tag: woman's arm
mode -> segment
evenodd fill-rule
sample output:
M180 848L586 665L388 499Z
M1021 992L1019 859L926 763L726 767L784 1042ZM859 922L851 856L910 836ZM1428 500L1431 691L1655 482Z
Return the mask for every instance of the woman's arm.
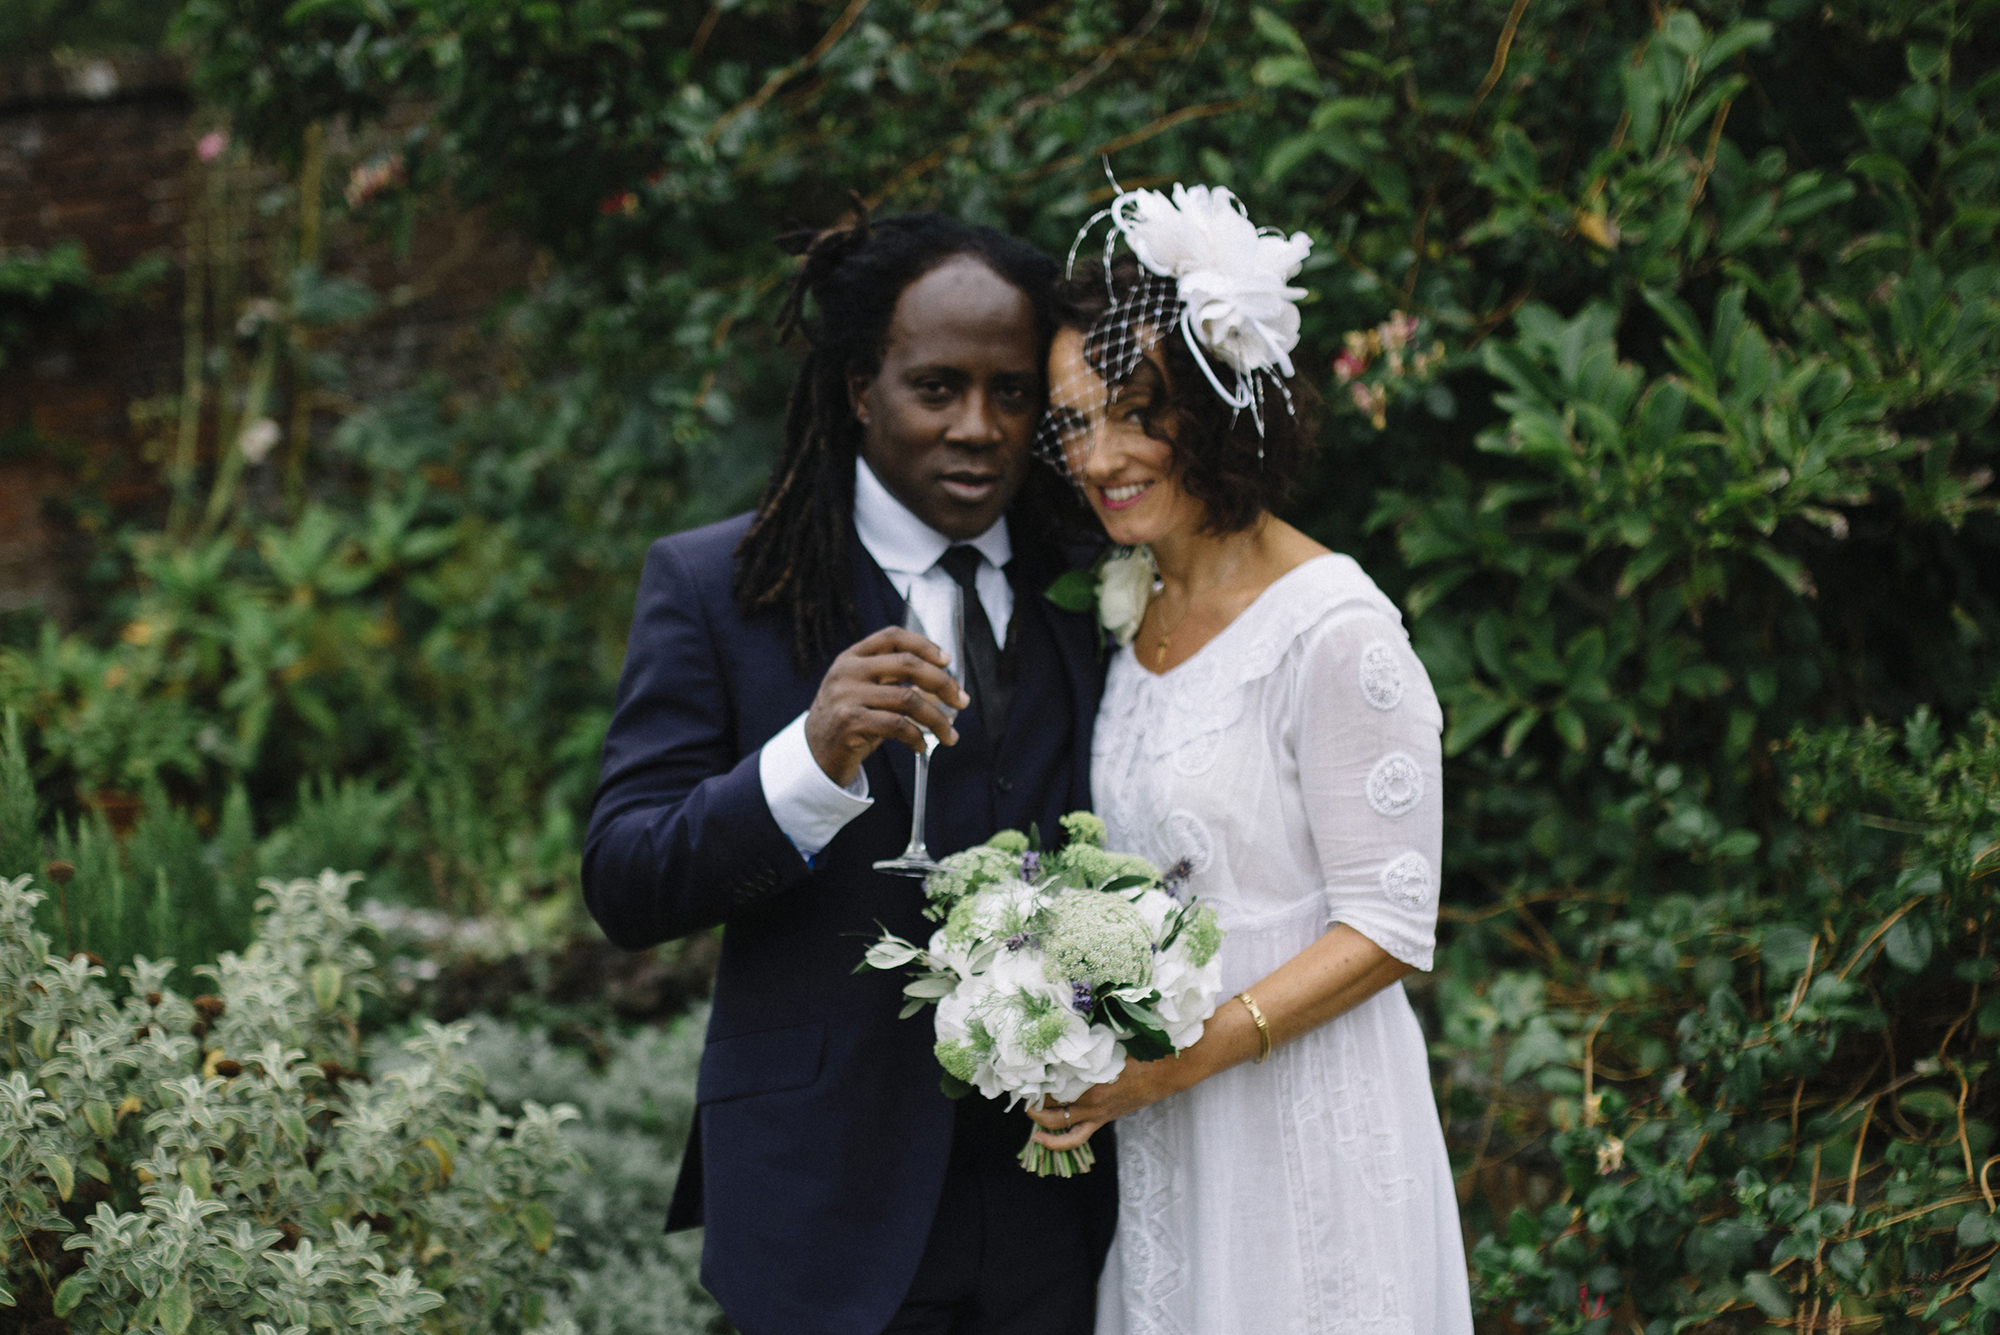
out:
M1043 1128L1033 1138L1052 1149L1069 1149L1083 1144L1100 1125L1132 1113L1258 1055L1261 1043L1251 1011L1240 1001L1230 997L1204 1027L1202 1039L1175 1057L1149 1062L1128 1061L1118 1081L1094 1087L1065 1111L1052 1104L1028 1115ZM1338 923L1309 946L1248 990L1265 1016L1273 1048L1314 1029L1363 1002L1414 970L1350 927Z
M1371 608L1334 616L1307 637L1283 712L1331 929L1275 971L1247 989L1264 1015L1273 1048L1309 1032L1409 974L1430 966L1437 909L1437 866L1442 827L1440 714L1427 677L1392 616ZM1124 1116L1258 1055L1259 1033L1248 1006L1231 997L1220 1002L1201 1039L1177 1058L1127 1065L1118 1082L1096 1087L1067 1110L1071 1134L1045 1140L1052 1148L1074 1147L1102 1122ZM1063 1129L1064 1109L1046 1109L1033 1117L1044 1129Z

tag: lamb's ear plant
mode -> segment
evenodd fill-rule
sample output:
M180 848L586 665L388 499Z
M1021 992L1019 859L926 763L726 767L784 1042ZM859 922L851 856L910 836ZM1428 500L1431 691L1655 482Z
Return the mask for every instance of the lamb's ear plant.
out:
M376 984L348 899L352 878L327 872L315 880L266 881L253 944L210 967L217 991L188 998L171 989L172 962L138 959L125 971L131 990L116 997L91 957L58 958L32 922L41 895L29 877L0 881L0 1302L0 1325L40 1330L297 1335L318 1331L525 1332L543 1327L544 1295L564 1278L549 1252L558 1232L549 1206L557 1180L577 1162L560 1129L575 1110L530 1104L506 1117L483 1097L480 1073L461 1054L466 1027L431 1024L403 1046L417 1059L371 1081L355 1023L361 995Z

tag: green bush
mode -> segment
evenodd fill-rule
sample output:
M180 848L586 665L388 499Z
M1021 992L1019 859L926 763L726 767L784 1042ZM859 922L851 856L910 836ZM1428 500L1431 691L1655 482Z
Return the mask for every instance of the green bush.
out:
M475 1019L465 1053L486 1075L486 1095L505 1111L560 1100L575 1105L580 1115L565 1131L584 1168L564 1181L550 1208L565 1231L554 1251L572 1279L567 1293L551 1302L551 1311L572 1320L584 1335L693 1335L730 1329L699 1282L700 1233L661 1233L694 1107L695 1085L708 1011L701 1005L666 1029L640 1029L608 1040L599 1062L552 1043L545 1031L527 1030L485 1016Z
M1554 1179L1543 1201L1519 1203L1473 1251L1486 1302L1530 1328L1599 1332L1639 1317L1664 1317L1659 1329L1753 1327L1798 1316L1817 1329L1836 1318L1892 1330L1992 1331L2000 1320L2000 1273L1989 1269L2000 1235L1991 1186L1997 1125L1989 1089L2000 1010L1992 995L1993 874L2000 871L2000 722L1984 713L1953 743L1922 713L1899 735L1878 726L1797 733L1780 752L1785 810L1798 822L1773 853L1774 876L1761 882L1725 860L1707 883L1645 896L1599 886L1556 896L1557 919L1532 949L1540 967L1467 968L1463 938L1437 976L1444 1046L1455 1058L1446 1106L1479 1128L1481 1187L1504 1195L1501 1167L1511 1155L1543 1160ZM1712 823L1689 776L1640 747L1620 743L1602 760L1641 791L1630 815Z
M367 406L315 449L299 496L217 484L227 541L162 543L102 626L8 654L1 672L50 797L167 775L177 800L218 811L237 781L269 811L320 773L413 794L402 826L448 885L563 884L644 543L743 502L769 454L789 362L765 321L787 265L761 238L849 206L947 207L1060 248L1106 195L1100 153L1126 183L1205 179L1237 189L1259 221L1315 237L1298 362L1324 391L1327 443L1291 514L1360 559L1401 599L1448 714L1447 934L1427 1007L1489 1321L1559 1331L1749 1329L1775 1321L1870 1321L1882 1330L1994 1329L1989 978L1990 712L2000 671L2000 526L1994 513L2000 358L1993 0L1710 0L1658 5L1161 0L1161 4L762 0L661 10L635 0L274 4L196 0L179 24L213 108L304 181L316 121L373 119L393 94L423 98L427 117L400 140L409 185L352 204L348 219L395 234L445 191L511 219L551 256L550 279L497 320L488 377Z
M0 1301L23 1321L115 1330L303 1332L309 1329L397 1330L520 1331L543 1327L547 1290L562 1278L550 1254L561 1232L549 1208L554 1183L575 1159L559 1129L575 1110L530 1104L508 1117L481 1096L479 1074L461 1055L466 1029L431 1025L404 1045L414 1060L376 1082L365 1075L356 1023L361 995L377 986L347 902L350 879L329 872L317 880L267 881L254 944L209 968L218 991L189 999L169 988L172 961L134 960L128 995L115 1001L87 956L53 957L32 923L39 895L25 877L0 882L0 1197L7 1205Z

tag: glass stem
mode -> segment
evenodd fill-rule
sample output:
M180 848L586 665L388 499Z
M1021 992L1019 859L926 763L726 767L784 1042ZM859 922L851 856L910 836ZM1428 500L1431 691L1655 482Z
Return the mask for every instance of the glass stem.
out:
M916 754L915 762L912 831L910 848L905 857L928 859L926 832L926 818L928 775L930 766L930 754L928 748Z

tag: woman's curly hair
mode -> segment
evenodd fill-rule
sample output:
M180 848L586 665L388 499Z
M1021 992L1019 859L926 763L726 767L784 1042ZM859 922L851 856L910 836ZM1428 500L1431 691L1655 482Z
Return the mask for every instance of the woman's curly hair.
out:
M1181 487L1204 506L1209 532L1240 532L1282 503L1314 442L1310 415L1316 401L1306 385L1288 379L1289 405L1283 395L1266 392L1262 405L1262 434L1250 411L1233 409L1214 390L1176 326L1158 339L1151 354L1141 357L1118 390L1144 392L1149 404L1138 416L1148 436L1171 445ZM1059 327L1086 333L1147 278L1134 257L1124 254L1110 262L1108 285L1104 263L1080 260L1056 291L1056 316Z

